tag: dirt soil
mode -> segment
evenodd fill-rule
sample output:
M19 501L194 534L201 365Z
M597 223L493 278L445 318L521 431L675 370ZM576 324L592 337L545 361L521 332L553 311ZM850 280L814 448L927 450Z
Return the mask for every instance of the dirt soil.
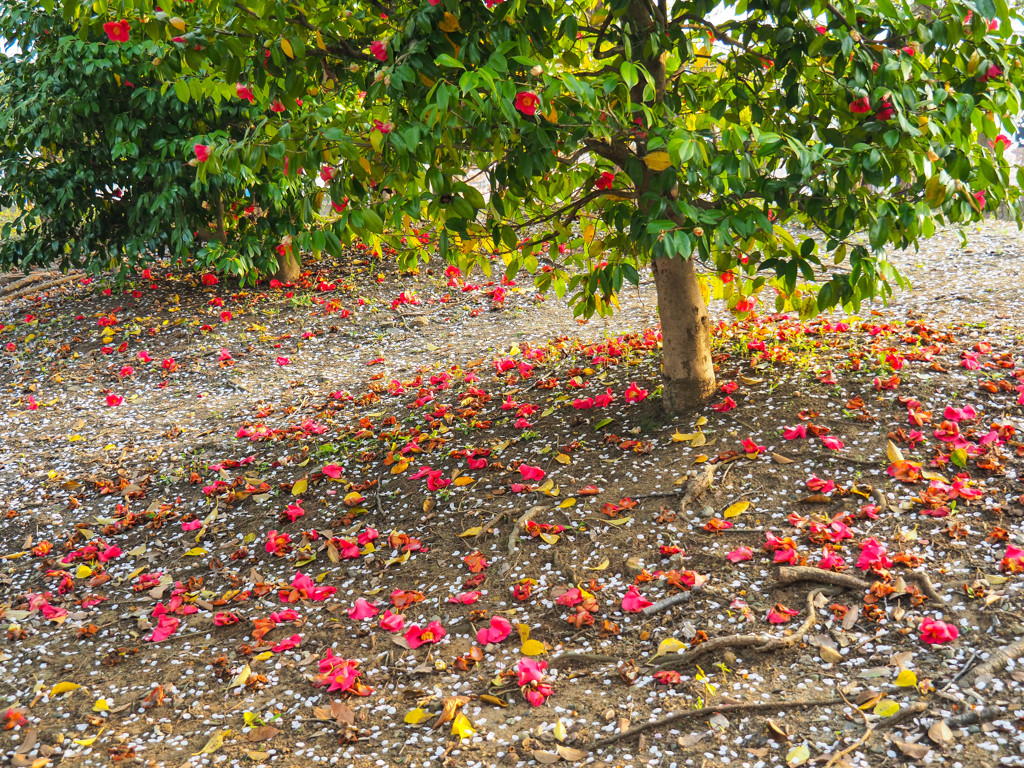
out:
M1 487L0 636L0 755L14 766L505 766L570 763L600 766L1024 765L1024 558L1022 466L1024 251L1017 229L995 222L971 231L966 248L950 233L891 259L916 285L890 304L806 322L769 314L738 320L716 308L715 362L722 395L695 413L670 418L659 409L659 339L651 280L625 293L614 318L578 323L555 296L537 296L525 274L509 284L445 275L443 266L406 276L361 250L310 267L299 285L241 289L225 280L160 268L121 291L104 280L78 280L41 295L0 302Z

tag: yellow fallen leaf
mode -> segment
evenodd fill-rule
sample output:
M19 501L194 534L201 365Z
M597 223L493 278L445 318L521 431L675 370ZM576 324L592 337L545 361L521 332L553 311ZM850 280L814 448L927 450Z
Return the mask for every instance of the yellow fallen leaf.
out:
M522 654L528 656L533 656L545 654L547 651L543 643L539 641L530 639L532 640L527 640L522 644L521 651Z
M247 662L240 671L230 683L228 688L234 688L244 686L248 680L251 674L251 668Z
M403 554L390 559L386 561L386 565L389 566L395 564L401 564L406 562L410 559L412 552L408 551Z
M742 500L734 503L727 508L723 513L723 517L727 519L738 516L747 510L750 505L749 501Z
M473 735L475 731L467 717L464 714L460 713L453 719L451 733L457 736L461 739L465 739Z
M883 699L874 706L873 712L876 716L883 717L889 717L899 712L900 708L899 704L895 701L890 699Z
M471 477L467 476L460 476L453 481L453 484L457 487L462 487L471 484L476 481L476 478Z
M786 756L786 762L789 767L794 768L807 762L810 757L810 751L808 745L802 744L791 749Z
M609 557L603 557L600 562L596 566L592 567L585 567L586 570L597 571L602 571L608 568L610 564Z
M652 660L666 654L678 652L680 650L686 647L686 643L674 638L666 638L660 643L657 651Z
M418 725L434 716L421 708L415 708L407 713L404 718L404 722L408 724Z
M225 738L232 732L228 729L215 734L211 737L199 752L192 756L196 756L204 754L211 754L219 750L223 745Z
M409 462L405 461L400 461L392 466L390 473L394 475L403 473L407 470L409 466Z
M672 442L686 442L692 439L694 435L687 433L688 434L680 433L677 428L674 433L671 437Z
M552 734L557 741L563 742L567 736L567 729L562 720L560 719L553 730Z
M63 681L54 685L49 694L50 697L82 688L80 684L68 681Z
M707 424L708 420L706 416L702 416L695 422L695 426L699 428Z
M479 535L482 531L482 526L476 526L468 529L459 534L458 533L458 537L468 537L475 536Z
M576 503L576 498L570 497L564 500L559 504L557 508L562 509L568 508L574 506Z
M616 519L612 519L605 521L610 525L617 526L621 526L627 523L632 520L632 516Z
M89 577L93 575L93 570L84 564L80 564L76 570L75 576L80 579Z
M201 556L207 554L207 550L202 547L194 547L185 552L183 556Z
M521 643L525 644L528 640L530 635L530 629L528 625L524 624L517 624L517 628Z
M301 478L294 483L291 489L292 495L298 496L306 492L308 486L308 482L307 478Z
M904 458L900 449L893 441L889 440L887 445L886 453L890 463L896 463L904 461Z
M549 479L536 489L539 492L552 497L557 497L559 494L559 490L557 486L555 486L553 480Z
M73 739L74 743L78 745L87 747L92 745L97 739L99 735L80 739Z
M916 674L913 670L905 669L899 673L895 682L895 685L899 687L912 687L917 685L917 679Z
M364 500L362 494L353 491L349 493L343 498L343 502L345 505L350 507ZM305 482L303 480L299 482Z
M549 544L553 545L557 543L560 538L558 535L541 532L539 535L542 540Z
M92 708L93 712L100 712L109 711L109 706L107 701L103 698L99 698L94 704Z
M559 463L567 465L571 463L571 457L568 455L563 453L559 453L555 455L555 460Z

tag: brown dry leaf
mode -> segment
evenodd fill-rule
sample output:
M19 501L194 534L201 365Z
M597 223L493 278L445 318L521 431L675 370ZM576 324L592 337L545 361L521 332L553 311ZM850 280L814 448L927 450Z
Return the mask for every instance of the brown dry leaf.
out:
M823 494L814 494L800 500L800 503L811 504L827 504L832 503L832 498Z
M788 733L785 729L769 718L766 722L767 729L773 738L778 741L789 741L790 737Z
M785 464L794 463L794 460L777 453L772 452L771 456L774 461L779 464Z
M268 725L264 725L252 729L246 736L246 740L253 743L267 741L271 739L278 734L281 730Z
M944 746L953 742L955 738L954 733L946 723L942 719L938 720L929 727L927 734L930 739L937 744Z
M454 718L457 711L466 703L471 699L467 696L456 696L454 697L447 697L442 700L442 711L439 716L437 721L431 727L435 729L446 723L451 722Z
M819 655L821 659L827 663L832 664L841 662L843 657L838 651L827 646L823 646L819 647Z
M553 764L558 762L562 759L559 754L543 750L533 750L532 753L533 758L538 762L542 764Z
M930 753L931 748L925 744L905 742L891 738L891 742L906 756L914 760L922 759Z
M510 706L507 702L495 696L487 694L483 694L478 697L480 701L504 708Z
M585 751L561 745L557 745L557 753L566 761L575 762L585 759L589 754Z
M256 762L261 762L265 760L271 756L270 752L257 751L253 750L246 750L246 755L252 760Z
M354 725L355 714L351 708L341 701L332 701L330 713L331 717L340 725Z

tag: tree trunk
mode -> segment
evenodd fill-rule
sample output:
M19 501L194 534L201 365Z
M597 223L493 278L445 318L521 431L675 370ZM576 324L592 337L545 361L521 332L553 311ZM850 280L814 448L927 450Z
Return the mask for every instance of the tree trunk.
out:
M659 258L652 261L663 340L663 407L669 414L678 414L706 402L714 393L716 384L711 357L711 323L699 287L693 261L676 258Z
M293 248L289 248L284 256L278 256L278 269L274 277L282 283L295 283L301 275L301 258L296 254L297 249Z

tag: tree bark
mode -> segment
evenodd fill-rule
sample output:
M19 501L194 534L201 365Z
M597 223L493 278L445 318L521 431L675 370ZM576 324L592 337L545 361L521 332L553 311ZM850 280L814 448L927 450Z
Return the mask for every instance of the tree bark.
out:
M295 283L301 275L301 259L296 252L297 249L289 248L285 256L278 256L278 269L274 277L282 283Z
M716 384L711 357L711 322L701 293L692 259L660 258L653 260L652 265L658 300L658 311L661 323L663 351L663 407L669 414L678 414L706 402L714 393Z

